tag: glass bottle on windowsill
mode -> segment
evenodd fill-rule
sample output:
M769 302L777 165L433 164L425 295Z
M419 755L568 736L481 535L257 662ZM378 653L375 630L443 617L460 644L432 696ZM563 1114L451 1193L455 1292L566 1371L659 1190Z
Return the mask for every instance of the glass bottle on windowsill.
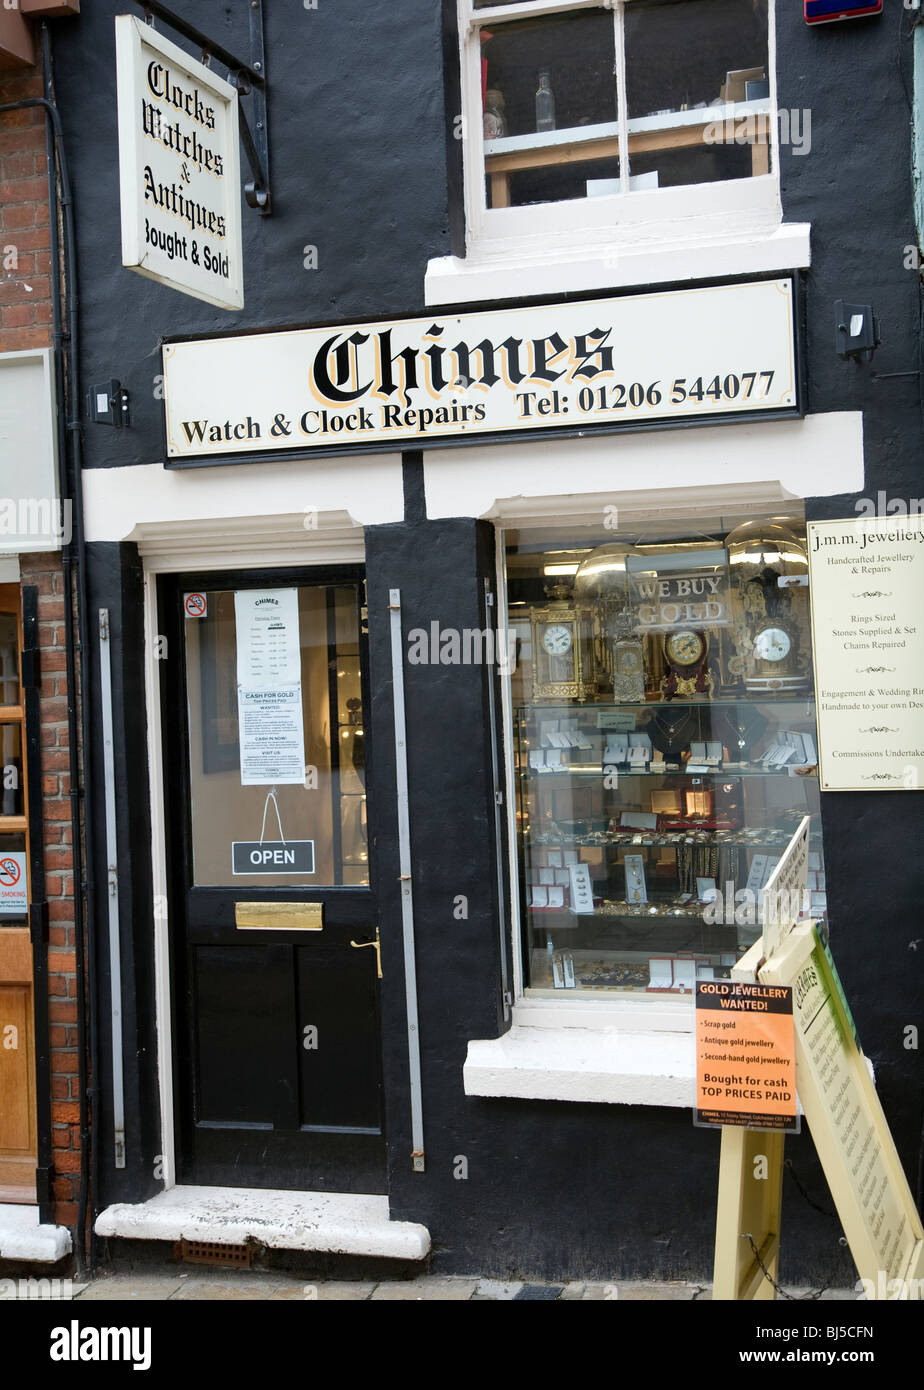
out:
M535 98L536 120L536 132L544 132L556 130L555 101L550 85L550 70L540 70L538 75L539 83Z

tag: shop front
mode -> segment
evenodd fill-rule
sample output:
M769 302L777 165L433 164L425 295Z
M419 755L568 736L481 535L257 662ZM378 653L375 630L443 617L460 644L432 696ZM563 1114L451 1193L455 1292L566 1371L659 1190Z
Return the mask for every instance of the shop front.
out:
M18 203L1 250L22 257L0 370L24 421L56 420L60 484L46 440L27 439L9 493L73 505L74 536L6 546L0 562L0 738L20 789L4 784L0 852L32 892L0 885L0 1024L38 1016L48 995L50 1050L3 1052L0 1185L60 1222L51 1255L103 1258L104 1242L175 1241L420 1263L444 1272L546 1278L709 1278L714 1247L719 1135L695 1126L694 986L725 979L760 933L773 866L808 817L807 880L792 913L823 920L903 1163L920 1167L919 799L887 748L920 749L912 709L870 712L859 744L848 693L894 662L833 632L904 624L881 583L810 585L813 526L911 513L919 478L918 281L899 254L912 226L908 120L901 100L882 103L875 135L842 97L861 63L874 89L898 93L893 36L878 21L807 28L798 12L759 0L403 0L402 6L274 6L188 2L182 19L163 6L94 5L56 31L46 79L60 120L51 210ZM787 1138L786 1280L852 1282L814 1147L806 1133ZM34 253L61 260L44 216L61 231L73 296L61 322ZM20 127L32 143L3 149L38 177L44 132ZM835 714L840 770L819 776ZM22 660L34 598L41 661Z
M115 792L135 798L121 831L124 1007L154 1046L124 1050L125 1166L111 1162L96 1232L113 1238L192 1239L437 1263L442 1269L598 1277L642 1271L684 1277L710 1268L716 1137L692 1128L694 984L726 977L762 929L763 888L803 817L811 818L809 880L796 915L825 919L828 897L818 764L806 510L863 478L862 437L857 413L801 414L794 279L787 279L781 332L779 281L715 286L727 305L756 292L771 317L742 316L754 361L782 353L789 371L763 414L759 398L733 408L747 378L731 369L745 349L726 323L717 386L675 365L688 346L659 333L663 316L685 313L684 291L273 333L165 345L167 463L86 473L87 538L121 645L114 655L113 698L126 716L116 735ZM672 359L624 381L611 341ZM347 418L372 420L369 444L339 442ZM616 429L619 391L634 410L648 428ZM138 746L148 748L147 807L139 801ZM588 400L582 428L564 417Z

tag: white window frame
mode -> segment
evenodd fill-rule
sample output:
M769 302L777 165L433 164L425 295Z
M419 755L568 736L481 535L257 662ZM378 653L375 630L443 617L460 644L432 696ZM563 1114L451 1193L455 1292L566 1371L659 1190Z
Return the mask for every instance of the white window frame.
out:
M768 0L769 153L770 173L744 178L660 189L628 191L629 170L622 168L623 191L612 195L517 207L486 207L480 28L537 15L551 16L582 10L612 10L614 16L620 128L627 131L624 30L625 7L634 0L533 0L529 3L502 3L475 10L473 0L458 0L466 240L465 257L444 257L430 262L424 286L428 305L486 298L699 278L716 273L716 265L724 262L727 275L809 265L808 225L800 224L783 230L779 175L779 138L777 112L775 0ZM742 116L741 106L713 107L715 120Z
M861 486L864 475L862 417L858 411L806 417L799 421L744 425L752 476L728 480L717 433L728 425L694 432L655 432L629 446L633 455L623 458L623 476L650 478L647 487L620 492L604 487L612 465L611 440L589 440L552 442L546 458L540 443L467 449L464 465L457 450L431 451L424 462L430 516L459 515L472 491L472 465L482 459L483 477L476 468L475 489L480 515L495 522L499 630L509 629L506 551L510 529L526 532L556 524L587 527L589 540L598 533L605 506L616 501L625 527L656 514L690 521L731 511L767 518L783 503L839 494L851 485ZM519 848L516 820L518 790L514 751L513 693L509 672L500 681L507 841L506 866L510 895L509 937L513 959L511 1028L497 1037L470 1040L462 1077L465 1093L473 1096L691 1108L695 1084L694 1007L692 997L567 994L560 998L525 993L522 950L524 926L520 899ZM554 481L567 476L572 491L553 495ZM456 485L438 487L436 473L449 471ZM500 476L511 489L508 496L496 496L494 489ZM500 469L500 451L507 458L506 475Z

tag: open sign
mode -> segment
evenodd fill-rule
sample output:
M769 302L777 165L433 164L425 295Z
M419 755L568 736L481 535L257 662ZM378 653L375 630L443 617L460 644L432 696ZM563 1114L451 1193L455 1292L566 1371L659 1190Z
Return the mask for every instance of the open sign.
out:
M293 840L289 841L232 842L232 871L234 875L259 874L276 875L281 874L298 875L315 874L314 840Z

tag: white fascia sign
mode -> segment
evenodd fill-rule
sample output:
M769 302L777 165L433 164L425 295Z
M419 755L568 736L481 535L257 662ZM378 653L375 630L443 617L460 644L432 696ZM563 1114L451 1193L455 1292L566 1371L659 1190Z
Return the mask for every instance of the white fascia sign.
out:
M223 309L243 308L243 286L238 95L231 85L132 15L116 16L117 89L123 266Z
M559 434L794 413L799 410L793 279L785 278L548 304L323 327L172 343L163 346L167 458L221 459L231 454L408 447L555 431Z

